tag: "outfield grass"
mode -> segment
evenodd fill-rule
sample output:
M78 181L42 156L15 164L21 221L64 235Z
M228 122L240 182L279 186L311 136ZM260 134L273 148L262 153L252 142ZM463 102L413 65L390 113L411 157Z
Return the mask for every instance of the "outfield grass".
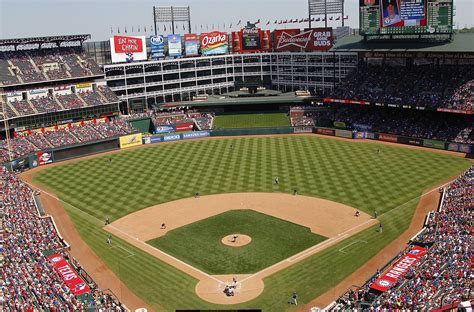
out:
M213 125L214 129L231 128L244 128L267 127L287 127L291 126L290 120L286 113L265 113L263 114L245 114L227 115L215 116Z
M385 227L382 235L373 227L265 279L265 292L254 301L237 306L243 308L260 308L266 311L283 311L291 309L286 302L292 291L297 291L302 303L307 302L332 287L373 256L408 227L422 190L442 180L460 173L471 165L468 160L444 154L393 146L341 141L313 136L293 137L238 138L181 142L123 152L48 168L34 176L34 181L51 188L66 202L65 207L85 240L94 250L130 288L159 311L171 311L175 309L220 308L201 300L194 292L196 280L116 238L114 242L135 253L133 257L125 258L120 248L108 249L105 241L106 233L101 227L106 216L114 220L142 208L193 195L197 190L203 195L230 192L291 192L296 188L300 194L319 197L347 204L369 213L377 210ZM337 251L357 240L367 241L367 244L354 244L343 253ZM275 176L279 176L280 183L276 185L272 183Z
M325 237L311 233L310 229L296 224L251 210L232 210L170 231L164 236L148 241L148 243L210 274L216 275L229 274L245 274L257 272L325 240ZM237 248L226 246L221 242L221 238L236 233L244 234L253 238L250 244Z

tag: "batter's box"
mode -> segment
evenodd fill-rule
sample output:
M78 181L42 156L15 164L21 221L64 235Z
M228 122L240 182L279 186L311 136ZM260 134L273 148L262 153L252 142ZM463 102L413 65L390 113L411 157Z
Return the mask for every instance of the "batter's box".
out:
M338 251L345 254L347 253L349 249L357 245L358 244L367 244L367 241L359 240L355 240L357 241L352 242L346 246L338 250Z

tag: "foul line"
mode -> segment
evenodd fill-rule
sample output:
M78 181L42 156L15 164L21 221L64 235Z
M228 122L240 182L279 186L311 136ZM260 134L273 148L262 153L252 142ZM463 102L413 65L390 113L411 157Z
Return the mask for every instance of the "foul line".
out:
M185 266L213 280L219 282L224 282L190 265L185 262L170 255L166 253L161 250L154 247L141 240L136 237L134 237L130 234L113 225L109 224L108 227L114 229L133 240L138 242L144 245L149 248L151 248L156 251ZM103 222L98 218L86 212L71 204L66 201L59 199L57 196L50 193L25 181L23 182L27 184L33 188L38 190L55 199L61 202L63 202L69 205L80 212L96 220L101 223ZM156 258L164 262L162 259ZM130 244L132 243L126 242ZM188 273L182 272L186 274Z
M115 245L111 247L108 249L112 249L116 247L117 247L127 252L128 253L130 254L124 258L128 258L134 256L135 254L127 249L119 245Z
M338 250L340 252L346 254L345 250L344 252L343 250L349 247L358 243L363 243L367 244L367 241L361 240L357 240L353 242Z

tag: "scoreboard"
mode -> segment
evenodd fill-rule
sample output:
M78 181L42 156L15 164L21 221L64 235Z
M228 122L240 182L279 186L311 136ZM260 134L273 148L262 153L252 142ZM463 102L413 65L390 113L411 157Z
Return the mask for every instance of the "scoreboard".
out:
M451 34L453 31L453 0L359 0L359 9L360 31L360 35L380 35L391 34L402 35L425 34Z

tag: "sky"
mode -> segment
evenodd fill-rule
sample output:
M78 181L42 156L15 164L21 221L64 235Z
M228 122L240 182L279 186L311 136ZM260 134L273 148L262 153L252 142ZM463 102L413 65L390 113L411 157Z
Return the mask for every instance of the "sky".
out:
M149 34L153 20L153 6L190 5L193 32L201 32L200 24L206 31L206 24L222 30L225 22L225 30L229 32L229 24L233 23L233 30L237 30L236 24L240 19L244 23L248 21L254 22L261 18L260 28L273 29L278 25L265 26L267 21L286 19L305 18L308 13L308 7L307 0L162 0L158 1L146 0L10 0L0 0L0 38L22 38L26 37L77 34L92 34L92 41L106 40L111 37L112 30L115 35L118 29L123 33L126 26L130 36L133 25L135 35L143 34L145 25ZM455 26L460 28L467 27L474 27L474 0L455 0ZM345 25L358 28L358 0L345 0L345 15L350 16ZM334 21L327 26L340 26L339 22ZM313 26L320 27L325 25L321 22ZM182 24L179 24L179 32L183 33ZM142 33L137 33L139 25ZM161 33L165 34L161 25Z

